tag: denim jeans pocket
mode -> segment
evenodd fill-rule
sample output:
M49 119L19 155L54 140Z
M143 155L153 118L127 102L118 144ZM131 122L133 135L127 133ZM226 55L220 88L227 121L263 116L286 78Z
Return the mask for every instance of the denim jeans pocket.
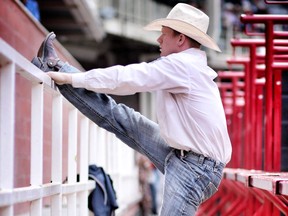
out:
M192 195L192 199L194 203L200 204L208 199L218 191L218 187L220 183L221 179L220 174L218 172L214 172L212 167L210 167L206 165L201 165L196 162L193 163L192 161L186 161L184 157L182 160L186 165L186 166L190 172L191 178L193 179L192 182L194 182L193 190Z
M209 183L203 192L202 202L206 201L208 199L218 191L217 187L211 182L209 182Z

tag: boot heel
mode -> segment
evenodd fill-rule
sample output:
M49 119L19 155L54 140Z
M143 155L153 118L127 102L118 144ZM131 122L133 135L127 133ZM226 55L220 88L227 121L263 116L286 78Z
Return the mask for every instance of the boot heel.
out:
M35 65L36 67L41 68L42 64L40 59L38 57L34 57L31 62L31 63Z
M48 69L47 65L42 62L41 58L37 57L34 57L31 62L33 64L40 69L45 72L50 71L50 69Z

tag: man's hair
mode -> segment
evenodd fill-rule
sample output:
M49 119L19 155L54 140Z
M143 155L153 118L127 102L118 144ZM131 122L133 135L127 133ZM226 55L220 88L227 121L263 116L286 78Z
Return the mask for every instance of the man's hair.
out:
M174 33L175 37L176 36L180 34L181 34L185 35L185 38L186 36L189 40L190 44L191 47L196 48L200 48L201 44L197 41L193 39L184 34L177 31L173 29L172 29Z

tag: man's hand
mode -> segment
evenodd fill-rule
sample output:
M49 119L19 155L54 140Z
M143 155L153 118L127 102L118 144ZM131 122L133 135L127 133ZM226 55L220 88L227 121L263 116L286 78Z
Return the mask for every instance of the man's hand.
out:
M51 77L51 79L53 79L55 83L57 83L59 85L68 84L72 84L72 75L68 73L54 72L47 72L47 75Z

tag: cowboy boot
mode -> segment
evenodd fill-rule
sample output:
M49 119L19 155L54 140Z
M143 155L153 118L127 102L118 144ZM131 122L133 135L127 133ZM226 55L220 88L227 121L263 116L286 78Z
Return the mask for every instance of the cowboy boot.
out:
M59 71L59 70L64 64L64 62L59 59L57 55L53 45L53 41L56 37L57 36L53 33L55 32L52 32L48 34L45 39L42 43L38 51L37 56L38 57L34 57L31 62L37 67L41 69L41 70L45 72L52 71Z

